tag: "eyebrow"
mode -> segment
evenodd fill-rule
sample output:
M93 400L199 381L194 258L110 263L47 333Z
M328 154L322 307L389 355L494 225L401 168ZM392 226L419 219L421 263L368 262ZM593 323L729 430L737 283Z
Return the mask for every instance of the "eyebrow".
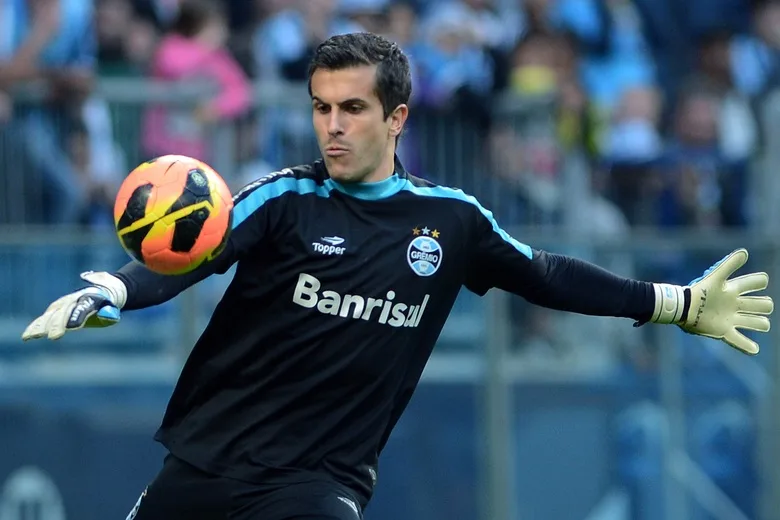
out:
M338 105L343 106L343 105L359 103L360 104L367 104L366 100L359 98L351 98L338 103ZM326 105L330 104L323 101L316 96L312 96L312 103L320 103Z

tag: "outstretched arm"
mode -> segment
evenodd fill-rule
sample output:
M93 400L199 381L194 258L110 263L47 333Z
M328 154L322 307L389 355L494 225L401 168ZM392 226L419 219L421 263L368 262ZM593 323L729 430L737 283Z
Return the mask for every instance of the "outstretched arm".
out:
M768 285L768 274L752 273L734 278L729 278L748 261L748 253L745 249L736 250L708 269L702 277L685 286L641 281L622 277L582 260L534 249L517 241L500 228L489 212L481 208L477 221L477 244L468 270L465 286L478 294L484 294L491 288L499 288L521 296L530 302L547 308L589 315L633 318L638 325L649 322L678 325L687 332L721 340L746 354L757 354L760 346L737 329L767 332L770 327L769 315L773 312L773 300L767 296L749 296L749 294L766 289Z
M121 310L141 309L166 302L187 288L215 273L224 273L246 254L258 248L266 247L273 225L269 216L270 209L267 203L278 190L262 188L285 176L266 176L235 194L232 219L233 225L226 245L222 252L212 260L187 274L174 276L157 274L136 263L129 263L114 273L102 272L87 272L81 276L88 286L57 299L22 332L22 340L43 338L58 339L67 332L87 327L104 327L118 323Z

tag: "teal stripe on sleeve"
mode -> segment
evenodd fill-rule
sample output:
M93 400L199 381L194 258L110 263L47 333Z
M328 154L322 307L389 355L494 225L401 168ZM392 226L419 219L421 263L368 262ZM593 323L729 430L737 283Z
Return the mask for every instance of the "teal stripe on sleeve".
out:
M530 259L534 258L530 245L519 242L499 226L492 213L481 205L475 197L467 195L461 190L441 186L427 187L422 187L414 186L408 179L403 189L417 195L432 197L445 198L459 200L466 202L476 207L480 212L489 222L496 233L506 242L512 246L518 251Z
M303 195L313 193L322 197L329 197L331 191L324 186L317 184L313 179L299 179L292 177L285 177L270 181L257 187L250 193L236 204L233 210L233 230L237 227L253 213L259 209L266 203L287 193L292 192Z

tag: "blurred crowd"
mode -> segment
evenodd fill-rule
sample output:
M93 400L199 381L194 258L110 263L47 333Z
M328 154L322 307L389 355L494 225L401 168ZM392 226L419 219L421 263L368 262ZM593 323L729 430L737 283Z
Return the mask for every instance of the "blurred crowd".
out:
M213 160L216 153L208 129L224 123L235 129L234 151L236 172L221 172L236 183L289 164L311 160L316 155L304 104L293 110L264 97L259 84L306 81L307 60L319 42L333 34L364 30L381 33L401 44L412 60L414 86L412 118L400 152L412 170L435 181L458 185L491 205L507 225L580 222L578 211L588 212L592 229L609 233L632 226L689 226L711 228L750 225L748 205L751 160L762 142L755 104L777 84L780 40L780 3L769 0L362 0L4 0L0 17L5 26L0 41L0 110L4 199L1 221L63 223L100 221L118 181L136 162L161 153L182 153ZM171 83L211 81L219 92L199 106L125 106L123 115L94 92L97 78L148 78ZM44 88L44 101L30 101L30 82ZM577 190L590 194L579 210L570 202Z

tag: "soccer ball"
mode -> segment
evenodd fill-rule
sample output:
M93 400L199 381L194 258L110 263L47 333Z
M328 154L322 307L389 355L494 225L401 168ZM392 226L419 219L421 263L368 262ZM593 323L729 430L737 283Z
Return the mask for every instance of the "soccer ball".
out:
M223 248L231 231L233 202L230 190L219 174L203 162L187 156L166 155L142 163L129 174L120 187L114 204L114 223L121 245L130 256L151 270L161 274L174 275L187 273L216 256Z

